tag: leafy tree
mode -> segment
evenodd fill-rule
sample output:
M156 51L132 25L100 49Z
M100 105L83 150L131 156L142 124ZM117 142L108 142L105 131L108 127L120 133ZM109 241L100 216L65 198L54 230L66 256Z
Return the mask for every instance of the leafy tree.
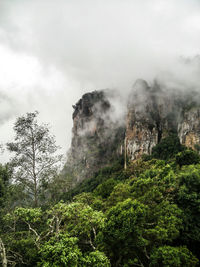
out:
M107 218L103 232L103 241L105 244L105 249L111 259L113 264L117 263L125 266L148 266L151 253L153 248L164 243L171 243L179 237L182 226L182 218L183 214L181 209L173 203L173 196L176 192L176 188L178 181L173 169L170 165L161 160L153 160L149 169L146 170L137 177L134 177L128 182L117 184L107 199L108 207L116 205L107 210ZM138 212L142 210L141 214Z
M104 253L97 250L92 252L91 252L82 259L83 262L82 262L81 266L88 267L109 267L111 266L110 263L109 259L106 257Z
M136 200L127 199L113 207L109 210L107 214L107 218L102 238L105 245L105 249L111 259L113 264L117 262L116 266L119 266L126 261L126 259L137 257L136 252L140 247L144 247L146 244L146 240L142 236L142 230L145 226L145 219L147 212L147 207Z
M193 150L189 149L185 150L181 152L179 152L176 156L176 163L180 166L194 164L196 164L200 162L200 157L199 153Z
M86 267L110 267L109 261L105 254L97 250L96 251L84 254L78 247L78 237L71 237L66 233L64 234L60 234L57 236L53 237L47 242L43 245L40 251L41 260L38 266L49 267L58 267L56 266L63 267L68 266L73 267L77 267L81 266Z
M10 266L35 266L38 259L38 250L40 246L41 236L41 230L43 227L43 223L41 219L42 215L42 212L40 208L15 208L15 210L5 215L3 219L4 229L2 233L2 238L4 242L7 252L8 264L10 261L13 265Z
M125 172L122 166L111 166L103 168L90 179L80 184L69 193L71 202L59 202L55 205L41 208L26 208L18 207L11 211L5 216L0 228L0 247L5 249L4 258L7 257L8 266L11 260L15 266L49 266L100 267L121 266L125 267L134 266L169 267L194 266L198 264L200 237L200 204L199 194L200 188L200 165L197 160L199 156L196 152L185 149L176 155L177 149L163 160L155 158L147 161L140 160L129 163ZM54 202L58 200L65 188L60 189L59 196L56 195L57 187L53 188L56 183L56 177L48 193L54 196ZM8 195L7 182L3 182L0 186L3 202ZM0 181L7 181L5 169L3 168L2 177L0 167ZM8 189L14 192L18 184L10 184ZM177 160L179 155L181 159L182 165ZM60 182L64 187L65 181Z
M0 207L4 206L5 204L5 200L7 196L8 190L9 181L11 177L11 173L12 173L10 166L7 164L4 166L0 164Z
M180 267L184 266L185 267L189 267L193 266L193 267L197 266L198 262L198 259L185 247L175 247L167 246L163 246L154 250L150 258L150 267Z
M183 166L180 173L178 175L177 179L179 183L177 193L175 197L175 200L178 205L183 211L184 214L183 219L184 225L182 232L180 239L181 239L181 243L187 245L187 247L193 251L196 255L200 257L199 249L200 241L200 164L195 165Z
M109 179L108 179L104 182L99 185L98 186L95 190L95 193L103 198L107 198L110 194L117 183L117 181L112 178L111 178Z
M163 139L161 139L160 143L155 146L152 150L152 157L160 159L167 160L174 157L176 154L184 149L184 146L180 144L180 141L177 135L178 134L172 133L169 136Z
M15 153L15 155L12 160L12 163L15 168L14 178L16 182L19 182L25 185L25 189L30 197L34 199L34 205L37 206L39 199L39 194L43 184L55 174L57 163L61 160L60 156L54 156L59 146L56 146L54 137L49 133L49 129L47 125L43 124L38 124L37 119L38 112L37 111L33 113L28 113L24 116L18 118L14 126L15 136L15 141L7 144L8 150Z
M104 220L105 222L104 214L100 211L93 210L90 206L82 203L75 202L68 204L62 202L55 205L48 213L52 216L49 220L49 224L54 228L57 234L63 231L63 230L69 232L71 236L79 237L80 245L88 247L96 251L96 244L95 246L96 238L98 233L104 226Z
M38 266L49 267L58 267L56 266L63 267L68 266L75 267L80 266L79 264L81 261L82 253L78 247L77 243L78 239L75 237L71 237L67 234L60 234L57 236L53 237L41 247L40 253L41 257L41 260Z
M107 199L107 205L110 206L116 205L118 202L122 202L126 199L130 197L131 197L131 191L130 193L131 187L126 183L120 183L116 185L113 190L109 197Z
M75 196L73 199L76 203L77 202L82 203L88 205L94 209L95 210L99 210L97 211L103 210L104 203L101 197L97 196L96 196L92 193L91 192L87 193L84 192L80 194Z

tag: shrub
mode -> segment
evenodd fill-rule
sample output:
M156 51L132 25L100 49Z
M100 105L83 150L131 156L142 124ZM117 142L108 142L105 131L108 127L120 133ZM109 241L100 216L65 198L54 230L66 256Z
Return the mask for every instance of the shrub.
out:
M174 157L177 153L184 150L184 146L180 144L180 141L177 135L178 134L171 133L169 136L161 140L160 143L155 146L152 150L152 157L160 159L167 160Z
M199 153L190 149L186 149L188 150L185 150L181 152L179 152L176 156L176 163L180 166L187 165L196 164L200 162L200 155L198 154Z

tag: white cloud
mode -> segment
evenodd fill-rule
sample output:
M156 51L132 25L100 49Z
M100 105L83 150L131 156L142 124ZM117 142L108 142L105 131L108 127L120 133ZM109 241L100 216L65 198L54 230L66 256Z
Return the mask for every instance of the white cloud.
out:
M71 116L71 107L84 92L101 88L116 87L121 88L124 94L137 78L144 78L151 82L157 73L170 72L175 73L175 76L191 78L193 71L180 67L179 56L192 57L200 52L200 27L199 18L200 4L198 0L167 0L74 0L0 0L0 91L9 96L13 104L7 100L8 107L6 112L13 116L36 109L40 111L42 120L53 124L53 129L61 145L65 147L69 146L72 123ZM7 134L10 135L10 127ZM180 71L181 75L176 73ZM2 127L6 127L6 123Z

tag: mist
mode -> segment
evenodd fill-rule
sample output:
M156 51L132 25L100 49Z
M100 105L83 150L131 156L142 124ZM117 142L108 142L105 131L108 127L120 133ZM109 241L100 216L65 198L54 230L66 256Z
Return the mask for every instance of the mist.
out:
M36 110L40 111L40 121L50 123L53 132L56 136L57 143L62 146L63 153L68 150L71 140L72 116L72 107L84 93L95 90L109 88L119 91L122 97L126 99L135 80L139 78L145 79L151 85L156 78L165 90L178 90L183 91L194 90L198 91L200 87L200 67L199 58L200 50L199 46L200 42L200 2L196 0L187 1L185 0L169 1L159 0L106 0L76 0L72 1L66 0L55 1L51 0L1 0L0 5L0 100L1 105L0 124L0 143L8 141L13 137L12 125L16 118L24 113ZM120 100L113 103L120 117Z

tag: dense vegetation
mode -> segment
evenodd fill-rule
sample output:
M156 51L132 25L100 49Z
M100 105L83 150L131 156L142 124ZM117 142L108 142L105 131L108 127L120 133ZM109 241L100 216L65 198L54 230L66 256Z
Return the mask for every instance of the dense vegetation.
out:
M38 197L39 205L35 205L34 197L32 203L26 201L26 195L21 184L15 184L8 182L12 177L12 169L10 165L0 166L0 195L1 211L0 246L2 259L6 257L6 262L1 261L3 266L29 266L60 267L64 266L77 267L95 267L121 266L125 267L138 266L144 266L185 267L198 266L200 238L200 158L198 153L181 146L175 135L165 139L153 150L153 156L129 163L125 171L123 167L123 159L119 159L111 165L100 170L93 177L67 192L58 190L57 194L52 188L56 183L57 188L65 186L62 179L55 177L45 188L45 201ZM23 194L24 201L18 201Z

